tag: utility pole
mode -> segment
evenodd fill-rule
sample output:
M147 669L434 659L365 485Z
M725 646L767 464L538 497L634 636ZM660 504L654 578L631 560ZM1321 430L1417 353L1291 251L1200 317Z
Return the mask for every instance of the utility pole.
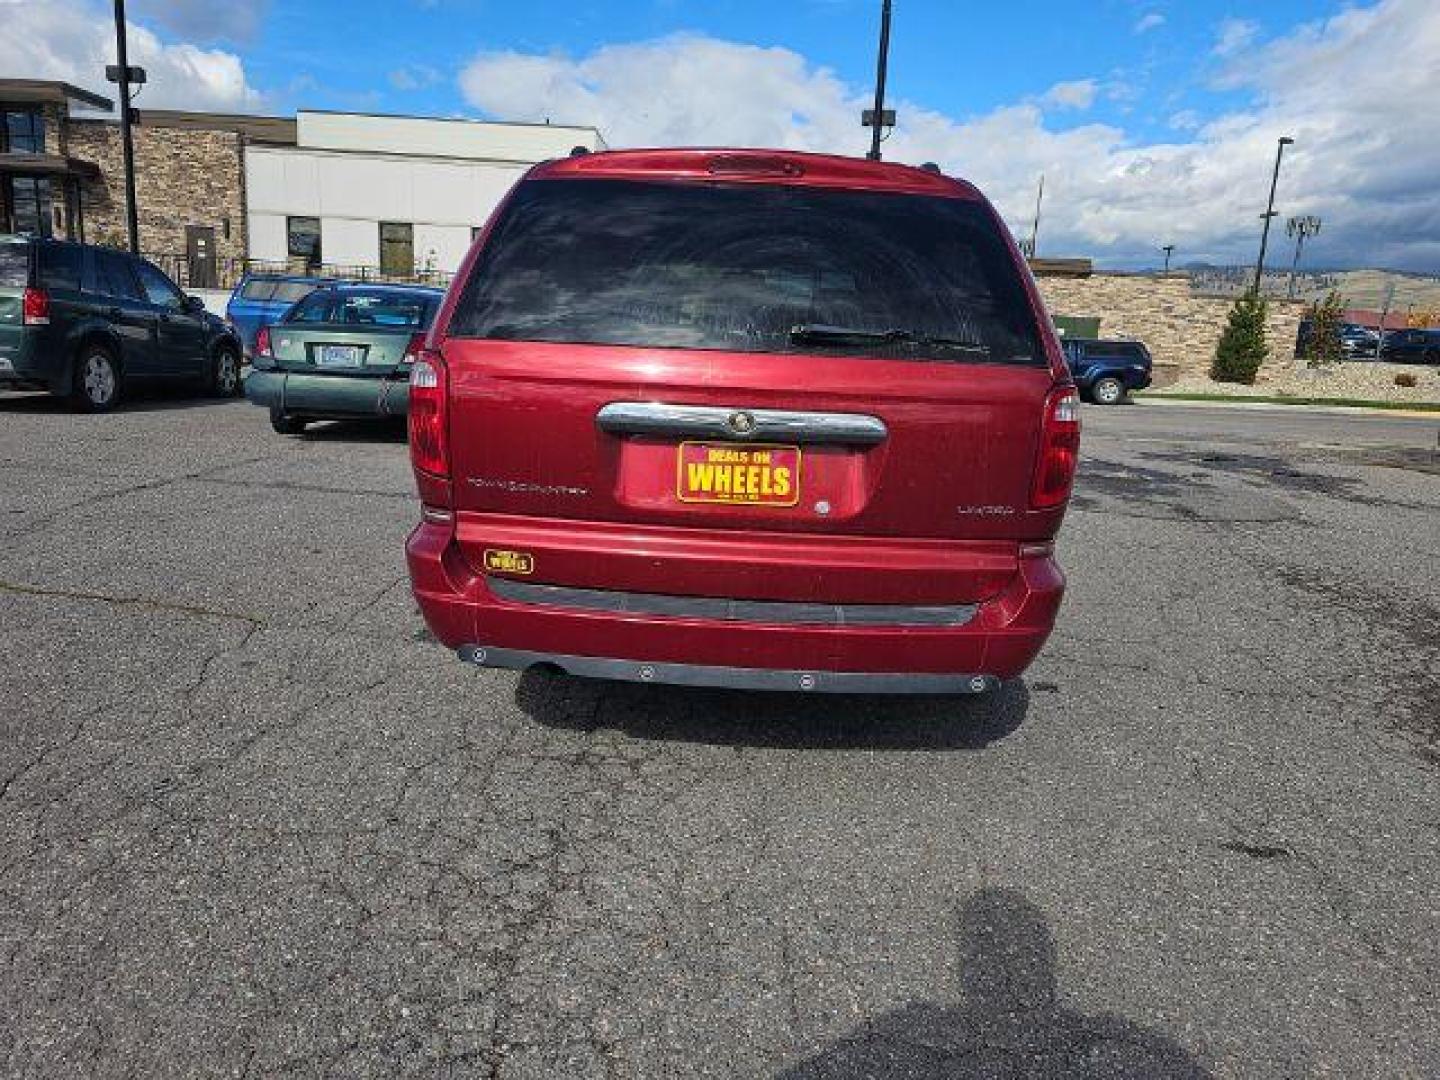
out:
M1256 265L1253 288L1254 294L1259 295L1271 219L1276 216L1274 203L1281 161L1285 146L1293 144L1294 138L1284 136L1279 138L1267 209L1263 216L1264 223L1259 254Z
M1386 325L1393 301L1396 287L1393 278L1388 282L1381 315L1377 329L1376 361L1383 359L1382 354L1386 330Z
M1039 179L1035 212L1032 224L1032 229L1029 242L1029 258L1037 258L1038 229L1040 220L1044 186L1044 174L1042 173Z
M1175 249L1175 244L1167 244L1161 248L1165 256L1164 268L1163 272L1168 274L1172 255Z
M124 4L124 0L114 0L114 13L117 43L117 65L107 68L107 80L118 83L121 111L120 115L122 150L126 205L126 215L129 249L134 254L140 254L132 133L131 82L143 84L146 77L143 69L128 66L127 37Z
M881 159L880 145L882 140L882 129L887 126L894 127L895 115L892 109L888 114L884 107L891 17L892 0L882 0L881 21L874 105L873 110L866 110L862 115L862 125L872 127L872 143L866 158L876 161Z
M1298 266L1305 240L1309 236L1317 235L1321 228L1321 219L1313 215L1293 216L1287 220L1286 231L1287 235L1295 238L1296 242L1287 292L1289 298L1294 300L1296 293L1296 282Z

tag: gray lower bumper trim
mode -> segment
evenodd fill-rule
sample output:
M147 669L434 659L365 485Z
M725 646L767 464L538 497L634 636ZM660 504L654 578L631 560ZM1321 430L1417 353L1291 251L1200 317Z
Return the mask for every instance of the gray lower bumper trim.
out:
M975 605L928 605L836 604L744 600L605 590L538 584L491 576L485 582L492 593L505 601L587 610L668 617L786 625L904 627L961 627L971 621L977 609Z
M950 695L983 693L999 686L999 680L989 675L940 673L886 673L811 671L708 666L548 654L467 644L456 651L462 660L485 667L520 670L539 665L556 667L574 676L625 681L750 690L851 694L925 694Z

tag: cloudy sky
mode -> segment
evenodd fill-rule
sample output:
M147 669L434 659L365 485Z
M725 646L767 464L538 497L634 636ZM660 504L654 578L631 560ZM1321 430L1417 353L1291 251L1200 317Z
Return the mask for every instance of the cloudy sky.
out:
M1281 176L1281 215L1320 215L1322 233L1306 246L1312 265L1440 269L1440 0L1231 0L1012 0L1003 4L959 4L949 0L895 0L890 102L900 113L885 156L909 162L933 161L978 183L1025 236L1039 175L1047 177L1040 254L1089 255L1112 267L1152 266L1165 242L1177 245L1177 262L1253 260L1277 136L1295 137ZM879 0L315 0L217 4L212 0L130 0L132 54L151 74L139 105L285 114L301 107L551 121L599 126L611 146L682 144L779 146L859 154L867 145L857 117L871 91ZM108 6L77 0L0 0L0 75L64 79L98 91L115 46Z

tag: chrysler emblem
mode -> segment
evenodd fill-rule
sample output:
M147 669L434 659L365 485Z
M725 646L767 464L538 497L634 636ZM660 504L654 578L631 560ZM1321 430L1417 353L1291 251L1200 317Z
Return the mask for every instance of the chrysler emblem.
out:
M727 420L727 425L732 433L741 436L752 434L755 430L756 424L755 418L748 412L739 411L731 414Z

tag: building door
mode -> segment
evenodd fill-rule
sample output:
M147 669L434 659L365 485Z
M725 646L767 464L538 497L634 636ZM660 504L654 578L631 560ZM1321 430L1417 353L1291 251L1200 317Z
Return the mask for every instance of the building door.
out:
M186 236L188 272L188 285L192 288L217 288L218 282L214 227L209 226L186 225Z
M381 223L379 227L380 231L380 252L381 274L386 277L411 278L415 272L413 228L409 223Z

